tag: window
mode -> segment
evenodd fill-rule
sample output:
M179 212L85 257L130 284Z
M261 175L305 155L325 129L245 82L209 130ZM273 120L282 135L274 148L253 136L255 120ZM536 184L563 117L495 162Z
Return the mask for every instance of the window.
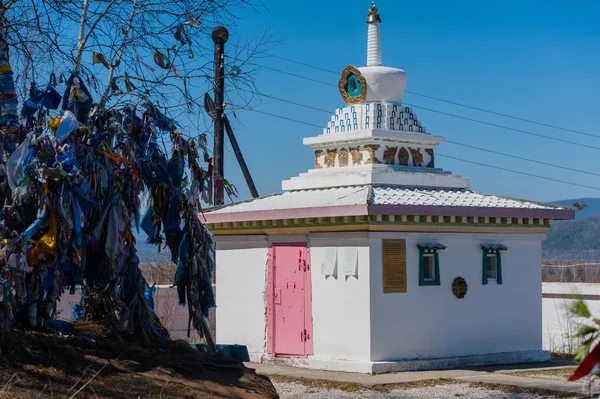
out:
M436 280L435 263L435 255L433 254L425 254L423 255L424 261L423 271L424 273L424 280L427 281L432 281Z
M491 279L497 279L497 255L493 254L487 254L487 276L488 280Z
M498 284L502 284L503 280L502 269L502 256L501 252L507 250L508 248L501 244L486 244L481 246L483 252L482 275L482 284L487 285L490 280L494 281Z
M423 286L440 285L439 253L440 250L447 249L444 245L437 243L432 244L417 244L420 252L419 273L419 285Z

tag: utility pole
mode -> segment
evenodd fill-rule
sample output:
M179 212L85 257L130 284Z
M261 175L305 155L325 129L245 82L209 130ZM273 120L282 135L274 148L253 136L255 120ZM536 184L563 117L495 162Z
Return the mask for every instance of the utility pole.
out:
M253 198L258 198L259 196L256 188L240 148L228 118L224 113L222 122L233 149L251 194ZM215 104L209 93L205 93L204 100L204 108L208 115L214 120L216 117L216 113Z
M212 39L215 44L214 59L215 66L214 87L215 111L216 115L214 119L214 146L213 153L214 171L213 176L214 198L213 204L216 206L224 204L224 187L223 183L224 173L224 125L223 121L224 109L224 46L229 37L229 31L224 27L217 27L212 32Z
M230 141L239 164L242 171L250 192L253 198L258 198L259 196L256 188L247 166L232 129L226 114L223 119L226 131Z

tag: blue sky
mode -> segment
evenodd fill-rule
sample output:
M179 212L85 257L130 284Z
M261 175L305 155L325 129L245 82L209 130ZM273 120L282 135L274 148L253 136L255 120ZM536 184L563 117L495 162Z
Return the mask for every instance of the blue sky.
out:
M596 22L600 11L600 2L528 1L470 1L452 2L442 1L414 2L378 0L381 16L383 65L403 68L408 74L407 90L600 136L600 25ZM280 43L269 52L340 73L347 64L362 66L366 63L366 16L370 0L332 0L321 2L307 2L270 0L267 12L248 15L247 21L232 29L230 41L261 34L267 24L271 25L269 33ZM445 143L438 148L438 152L455 157L595 187L599 190L570 186L439 157L438 166L470 178L473 190L543 201L581 197L600 197L600 178L504 157ZM312 168L311 149L302 145L302 137L321 135L321 129L279 119L252 111L238 111L232 125L261 195L281 192L281 181ZM414 107L416 113L428 131L451 140L563 166L599 173L600 150L574 146L450 117ZM263 69L257 76L258 89L263 93L334 112L343 102L336 88ZM503 118L406 93L404 101L411 104L599 147L600 139ZM330 120L328 114L264 98L255 109L323 126ZM255 61L263 65L335 84L340 76L269 57ZM225 176L240 189L242 199L248 198L249 194L229 145L226 151Z

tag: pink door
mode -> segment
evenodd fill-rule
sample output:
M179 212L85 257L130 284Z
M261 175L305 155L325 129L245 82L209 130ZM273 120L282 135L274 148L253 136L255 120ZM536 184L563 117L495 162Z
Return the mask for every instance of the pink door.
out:
M312 352L312 327L310 269L310 254L305 244L283 244L273 246L270 250L267 303L268 309L268 351L274 355L288 357L304 357Z

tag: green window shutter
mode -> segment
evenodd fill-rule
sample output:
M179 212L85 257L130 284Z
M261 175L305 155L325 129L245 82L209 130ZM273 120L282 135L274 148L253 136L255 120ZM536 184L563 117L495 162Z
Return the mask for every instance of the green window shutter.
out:
M503 284L502 268L501 255L502 251L508 250L508 247L502 244L482 244L481 248L483 252L482 271L482 282L484 285L488 284L487 270L488 262L488 254L496 256L496 280L497 284Z
M424 262L425 264L424 257L424 250L420 248L419 255L419 285L422 286L426 285L426 284L424 276Z
M496 256L497 256L497 284L502 284L502 273L501 254L499 250Z
M425 249L420 247L419 262L419 286L429 286L440 285L440 278L439 257L439 253L436 249L432 252L427 252L427 254L433 254L435 263L435 279L431 280L425 280Z
M487 285L488 284L487 269L487 251L483 250L482 269L482 283L483 285Z
M440 285L440 280L441 280L440 276L439 259L439 253L437 250L435 253L435 273L436 277L435 281L435 285Z

